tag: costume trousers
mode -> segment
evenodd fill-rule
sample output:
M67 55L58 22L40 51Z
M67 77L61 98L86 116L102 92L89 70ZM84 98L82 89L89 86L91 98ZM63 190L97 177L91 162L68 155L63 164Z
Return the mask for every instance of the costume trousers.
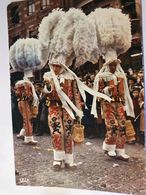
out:
M105 102L102 103L102 107L104 115L105 123L107 132L105 138L105 143L109 145L116 145L116 148L119 149L123 149L125 144L126 138L126 131L125 122L126 118L125 117L125 113L123 105L121 102L110 102L110 103L105 101Z
M52 141L53 146L54 150L54 160L64 160L67 153L67 158L71 158L72 159L67 159L71 162L73 162L73 142L71 134L72 132L73 123L74 121L66 111L61 105L50 105L48 109L48 124L50 129Z
M29 102L25 100L26 101L19 101L18 103L18 107L21 114L23 118L23 129L25 129L25 135L28 136L32 136L33 129L32 126L32 116L31 107Z

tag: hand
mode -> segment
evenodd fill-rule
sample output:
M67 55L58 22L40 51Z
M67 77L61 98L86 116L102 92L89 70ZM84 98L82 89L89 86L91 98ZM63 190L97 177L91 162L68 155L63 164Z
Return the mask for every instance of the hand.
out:
M50 84L50 80L44 80L44 84L47 84L45 85Z
M114 85L110 85L108 89L109 89L109 92L115 93L115 91L116 87Z

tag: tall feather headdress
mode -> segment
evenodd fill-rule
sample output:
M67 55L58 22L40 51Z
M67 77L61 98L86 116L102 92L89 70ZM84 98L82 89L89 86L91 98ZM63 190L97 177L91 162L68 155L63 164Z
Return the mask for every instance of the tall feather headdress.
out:
M60 9L54 9L50 14L49 12L48 16L44 17L41 22L38 29L39 33L38 32L38 37L40 44L39 51L39 56L42 61L42 63L46 64L46 63L53 54L54 51L53 50L55 46L56 42L54 41L58 36L58 31L60 27L61 20L64 18L65 14L65 12Z
M10 48L9 55L10 63L13 69L13 70L22 72L26 72L25 73L30 71L42 69L43 67L43 63L42 65L41 61L38 56L39 46L39 41L36 39L32 38L28 38L24 39L24 38L22 39L18 39Z
M49 58L49 62L52 63L62 63L68 66L72 65L72 61L76 58L76 61L75 66L78 67L88 61L95 63L98 61L99 55L99 51L96 34L96 30L95 26L91 23L89 21L86 16L81 10L73 8L71 8L68 12L64 13L60 10L55 10L44 19L42 21L39 28L39 39L41 43L41 48L40 52L42 53L43 52L43 48L47 51L48 49L47 57ZM49 33L42 33L46 30ZM50 28L45 29L46 27L47 26ZM46 57L43 58L46 59ZM46 51L45 54L46 56Z
M19 81L15 84L15 86L19 86L21 84L29 83L31 87L33 95L33 100L32 104L35 106L38 106L39 102L33 85L29 80L28 78L33 76L32 71L38 70L43 68L41 61L38 56L39 41L37 39L31 38L25 38L27 39L22 38L24 39L19 39L10 47L9 56L10 63L13 69L13 70L17 71L24 72L24 76L23 80Z
M100 51L100 55L104 57L106 62L105 63L99 72L96 76L94 82L94 90L98 91L99 87L99 81L101 74L103 78L104 72L106 76L109 72L109 70L108 65L112 62L116 60L117 65L115 74L121 73L120 74L124 79L125 104L125 109L128 116L130 116L134 117L134 115L133 104L129 93L126 76L120 64L120 62L117 58L120 54L124 53L130 48L131 44L131 24L128 15L123 14L120 9L108 8L110 9L101 8L97 8L96 10L89 15L89 19L95 24L96 28L97 36L99 44ZM96 117L97 117L96 103L96 97L94 96L92 104L91 113L92 114Z
M85 91L87 91L91 94L99 97L99 96L104 98L110 101L110 98L98 92L96 92L85 86L75 74L75 73L68 68L72 63L75 58L77 62L74 64L78 67L83 64L87 61L97 62L99 57L99 51L96 34L96 29L94 25L90 23L86 15L82 11L78 9L73 8L65 13L60 10L59 9L55 10L44 19L42 21L39 27L39 39L41 47L40 48L40 53L44 52L45 56L44 56L43 61L45 62L49 61L50 70L55 86L56 90L59 95L60 99L62 102L63 106L73 119L74 115L70 108L71 108L75 111L78 116L82 117L83 113L79 110L75 106L61 89L60 84L53 70L52 64L58 64L62 66L69 74L71 74L76 81L81 95L85 103L86 99ZM43 56L41 53L40 56Z
M112 58L115 58L129 49L131 45L131 37L132 39L131 32L131 24L128 15L123 14L120 9L110 8L98 8L96 9L88 15L89 19L95 24L96 28L97 38L99 43L100 53L105 59L105 61L107 61Z

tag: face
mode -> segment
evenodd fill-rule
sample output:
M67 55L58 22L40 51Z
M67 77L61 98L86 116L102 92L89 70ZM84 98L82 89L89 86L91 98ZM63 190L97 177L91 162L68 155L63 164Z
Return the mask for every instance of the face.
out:
M111 73L114 73L116 71L117 63L115 62L111 62L113 63L109 64L109 69Z
M139 77L141 81L144 81L144 74L143 73L139 73Z
M38 84L36 84L34 85L36 92L40 93L42 91L42 87Z
M134 92L133 90L133 97L138 97L139 95L139 91L135 90Z
M58 75L59 75L62 68L61 66L57 64L53 64L53 66L52 66L55 74Z
M129 79L128 83L131 87L132 86L135 84L134 81L135 80Z

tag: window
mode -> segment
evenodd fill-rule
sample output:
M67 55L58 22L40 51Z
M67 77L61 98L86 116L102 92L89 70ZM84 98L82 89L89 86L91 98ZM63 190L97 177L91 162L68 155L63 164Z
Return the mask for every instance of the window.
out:
M28 3L28 15L32 15L35 11L35 4L34 0L29 0Z
M42 9L44 9L49 6L47 5L50 5L50 0L42 0L42 7L41 5Z
M18 24L20 20L19 15L19 6L17 5L11 9L11 13L12 21L13 24Z

